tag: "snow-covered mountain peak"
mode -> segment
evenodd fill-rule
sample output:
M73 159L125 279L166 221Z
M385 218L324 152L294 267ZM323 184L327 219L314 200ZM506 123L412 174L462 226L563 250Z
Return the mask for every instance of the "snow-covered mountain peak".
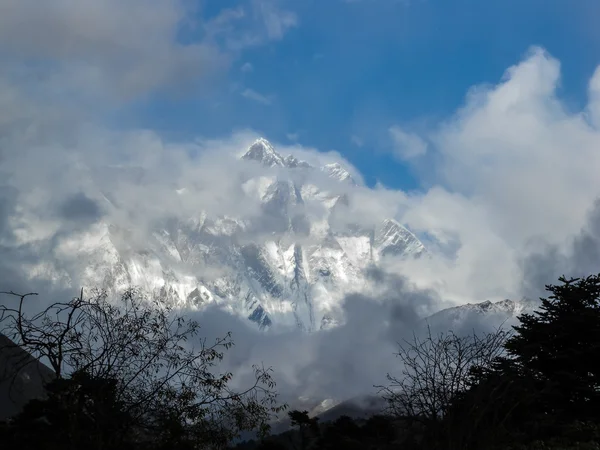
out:
M379 248L382 256L396 256L405 254L409 254L413 256L420 256L426 253L425 247L417 237L405 227L395 220L391 219L385 219L377 231L375 238L375 246Z
M91 234L72 237L56 260L73 259L74 274L68 275L75 285L103 288L116 294L129 286L137 286L149 295L183 308L201 309L211 304L250 321L262 328L296 327L308 331L330 328L343 321L343 300L348 293L368 289L370 281L366 271L373 264L378 264L387 255L402 258L418 258L425 250L418 239L398 222L390 220L376 226L352 220L350 204L355 189L347 183L356 184L349 172L339 163L313 166L291 155L283 158L267 140L261 138L252 143L240 159L260 163L266 170L254 170L249 177L239 177L241 200L252 202L251 212L229 210L229 214L213 214L200 210L187 211L138 229L127 221L127 230L109 224ZM190 185L177 191L178 198L186 199L195 196L195 188ZM130 173L116 169L108 172L116 183ZM115 210L126 207L117 196L109 200Z
M347 182L353 185L357 185L356 181L353 178L349 172L339 163L335 162L336 163L332 163L324 165L321 170L325 172L328 176L341 182Z
M271 143L267 140L263 138L259 138L251 145L246 153L242 157L241 159L257 161L268 167L272 167L276 166L283 167L285 166L285 159L278 153L277 153Z
M285 158L284 162L286 166L286 167L294 169L295 168L304 168L309 169L314 167L305 161L303 161L299 160L292 155L290 155Z
M258 138L248 149L241 159L255 161L267 167L282 167L290 169L317 169L307 162L297 159L293 154L284 157L276 151L273 145L267 140L263 138ZM356 186L358 184L347 169L343 165L338 162L328 163L319 168L323 172L329 177L337 181L350 184Z
M515 319L520 315L524 313L531 313L536 309L538 302L527 299L517 301L506 299L493 302L488 300L478 303L470 303L441 310L427 318L426 321L434 327L445 326L450 329L454 329L466 324L483 320L488 320L502 324L506 321L510 321Z

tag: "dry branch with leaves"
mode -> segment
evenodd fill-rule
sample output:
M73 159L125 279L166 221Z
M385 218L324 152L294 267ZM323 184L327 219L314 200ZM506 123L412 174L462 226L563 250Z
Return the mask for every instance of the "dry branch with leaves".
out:
M503 346L511 332L498 327L496 331L482 335L458 336L452 332L433 336L429 327L425 338L420 338L414 333L412 340L405 340L399 344L399 351L396 355L401 361L402 367L401 376L387 375L388 386L379 386L380 392L387 403L389 412L398 417L408 417L429 422L439 421L448 411L457 395L469 389L469 375L472 367L486 367L505 351Z
M50 366L58 379L73 378L73 374L84 374L91 379L114 380L114 403L120 405L137 429L149 436L160 434L165 420L178 422L197 443L205 439L213 443L224 444L247 429L266 433L271 416L283 408L277 405L277 396L271 369L254 365L254 383L242 391L235 391L230 388L232 373L219 373L218 364L233 344L230 333L212 343L200 337L200 325L196 321L188 320L157 300L144 298L137 290L130 289L123 294L120 302L112 303L104 292L98 291L87 297L80 295L67 302L57 302L30 316L24 312L24 303L33 300L35 294L2 293L15 297L15 307L0 306L0 331L32 355Z

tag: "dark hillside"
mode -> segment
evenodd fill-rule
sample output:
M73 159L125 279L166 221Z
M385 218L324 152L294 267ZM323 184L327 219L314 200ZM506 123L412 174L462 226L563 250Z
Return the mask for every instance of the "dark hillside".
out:
M44 382L53 378L54 372L16 344L6 336L0 333L0 421L18 413L29 400L44 396Z

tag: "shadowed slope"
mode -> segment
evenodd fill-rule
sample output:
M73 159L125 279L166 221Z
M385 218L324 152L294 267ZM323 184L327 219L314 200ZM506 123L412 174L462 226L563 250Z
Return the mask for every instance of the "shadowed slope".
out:
M32 399L42 397L44 393L44 384L54 377L54 372L16 344L6 336L0 333L0 421L19 413L24 405Z

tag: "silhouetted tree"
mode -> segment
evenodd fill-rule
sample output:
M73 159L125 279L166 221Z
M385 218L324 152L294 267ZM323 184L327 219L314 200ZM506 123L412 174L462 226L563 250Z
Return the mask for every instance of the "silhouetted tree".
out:
M348 450L361 449L365 448L363 431L359 425L351 418L347 416L341 416L332 423L328 425L324 431L322 436L318 443L318 449L329 450L339 449Z
M288 412L292 427L298 427L299 432L300 448L301 450L305 450L311 446L311 441L318 437L320 433L317 417L310 418L307 411L302 411L295 410Z
M496 358L492 365L476 367L471 371L470 388L454 402L453 413L465 426L461 427L457 418L449 427L449 438L453 443L452 448L478 449L539 448L583 448L590 445L598 445L598 421L600 417L600 370L597 365L600 358L600 275L583 278L559 279L561 284L545 286L552 295L541 299L541 307L532 314L524 314L519 317L520 324L514 327L515 333L505 344L506 354Z
M475 366L487 366L504 351L503 345L509 335L507 331L499 328L494 332L482 335L458 336L451 332L433 337L430 328L427 335L423 340L414 333L412 341L404 340L397 355L400 359L402 366L401 376L386 375L390 385L380 388L380 392L388 405L388 412L395 416L430 423L437 422L446 415L456 395L469 387L468 378L470 369Z
M376 443L383 447L384 446L391 446L399 436L399 424L394 422L393 417L381 415L376 415L369 418L368 419L362 428L362 432L368 441Z
M600 417L600 364L596 364L600 359L600 276L595 275L584 278L558 279L563 284L545 286L552 295L542 299L540 309L532 314L524 314L519 317L520 325L514 327L517 333L507 342L506 347L509 357L530 376L544 384L547 389L543 400L540 404L540 413L554 415L557 419L568 418L576 418L583 421L597 421Z
M24 313L23 304L32 294L17 295L18 305L13 308L0 306L1 331L35 357L47 361L56 374L57 380L48 387L49 398L26 410L14 422L15 427L37 420L61 422L65 414L75 417L68 425L81 424L79 430L106 428L107 410L120 421L112 438L120 437L123 442L135 436L135 442L145 442L145 448L203 448L208 445L222 447L243 430L257 430L262 434L266 434L271 416L282 409L276 403L275 385L270 370L255 365L255 382L245 390L237 392L229 388L232 373L218 373L217 366L233 343L229 334L211 343L199 338L199 323L186 319L158 301L144 298L136 290L127 290L118 305L109 302L105 293L97 292L88 299L81 295L68 302L54 304L30 317ZM93 433L83 433L81 442L73 440L61 424L53 428L70 442L79 442L74 448L94 447L97 443ZM126 426L126 432L120 432L121 426ZM37 408L38 418L31 412Z
M276 441L272 439L265 439L256 446L256 450L287 450L288 446L287 448L283 443Z
M500 448L508 442L520 442L523 433L533 433L532 429L528 427L528 411L537 396L535 384L529 379L523 376L517 367L502 360L496 360L490 366L473 368L469 377L470 388L457 395L441 425L437 445L431 448L456 449L477 449Z
M0 436L3 442L10 448L37 449L76 449L80 448L118 450L135 436L132 426L132 418L126 411L125 405L116 400L117 380L93 378L81 371L68 378L56 378L46 386L47 398L33 400L26 405L23 411L14 418Z

